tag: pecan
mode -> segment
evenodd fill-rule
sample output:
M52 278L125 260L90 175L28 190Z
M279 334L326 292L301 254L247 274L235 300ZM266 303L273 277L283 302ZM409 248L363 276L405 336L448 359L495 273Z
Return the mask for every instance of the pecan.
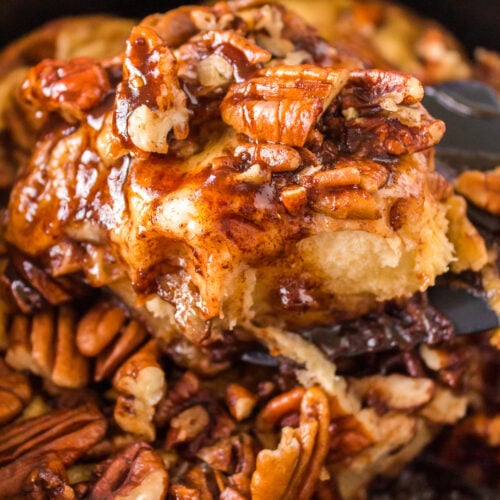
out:
M258 163L266 166L273 172L280 172L295 171L300 165L302 160L299 152L292 147L281 144L258 144L246 143L240 145L235 149L234 154L250 164Z
M39 309L48 304L53 305L58 305L69 301L85 294L85 287L74 282L64 277L54 278L46 270L34 263L21 252L16 250L9 254L9 261L1 279L3 283L8 289L8 294L21 311L27 314Z
M155 417L155 421L158 426L162 427L176 414L180 411L186 403L194 401L195 395L201 391L201 382L192 372L186 371L178 381L168 390L167 397L159 403Z
M65 500L72 500L76 499L75 492L72 487L68 484L68 479L65 467L56 454L49 454L43 458L43 461L29 474L22 489L23 494L28 498L35 500L43 500L50 498Z
M79 57L67 62L48 60L43 61L29 71L25 81L22 85L22 95L26 101L40 109L47 111L57 111L69 122L82 119L85 112L95 107L100 103L110 90L110 83L106 72L102 66L87 57Z
M139 25L133 28L127 46L123 68L124 79L117 87L115 122L117 131L125 144L130 140L138 149L148 152L167 153L169 148L167 136L172 129L175 139L185 139L189 132L189 120L186 104L186 94L181 90L177 76L175 57L160 36L151 28Z
M9 344L5 360L13 367L19 370L28 370L45 378L62 387L77 388L85 386L88 381L89 367L88 360L77 350L75 341L76 319L76 313L74 309L67 305L54 309L47 309L31 317L18 315L14 316L9 334Z
M303 146L319 118L335 96L341 89L347 80L347 71L327 69L309 65L302 66L277 66L266 70L263 74L242 83L232 85L221 104L221 114L224 121L235 128L237 132L244 133L254 139L294 146Z
M100 381L112 375L116 370L146 339L147 333L144 327L137 320L129 320L121 307L113 302L103 301L91 308L79 321L76 334L76 341L79 351L86 356L92 357L97 356L94 372L94 381Z
M315 489L329 446L330 403L324 392L319 387L312 387L305 392L301 405L300 425L298 429L287 427L283 428L280 444L276 450L263 450L258 454L256 469L252 477L251 484L252 499L275 498L290 498L305 499L310 498Z
M53 453L60 459L64 466L68 466L73 463L104 436L107 427L106 420L94 406L82 406L75 409L54 410L42 416L26 420L10 425L2 430L2 440L0 444L0 479L3 486L2 494L8 497L19 492L27 475L37 466L46 455Z
M305 208L307 204L307 191L304 186L294 185L289 185L282 189L280 193L280 200L283 205L289 214L295 216L301 214Z
M203 35L202 38L214 51L221 47L228 45L233 49L243 54L247 64L251 65L255 65L268 62L272 56L270 52L253 43L244 37L231 30L224 31L212 30ZM222 47L222 53L224 53L224 49Z
M213 500L214 497L211 492L209 486L206 473L200 466L195 466L188 470L182 479L185 484L173 484L170 491L172 497L177 500Z
M32 391L27 377L19 373L14 372L8 368L4 361L0 357L0 426L16 417L31 400Z
M404 410L417 408L429 402L434 394L435 385L433 381L427 378L407 377L397 374L392 374L383 376L377 375L359 378L351 380L351 386L368 405L384 411L387 409Z
M410 105L415 104L421 101L424 95L424 90L422 85L418 79L406 74L393 71L388 71L376 69L352 70L348 81L340 95L342 107L346 109L350 107L357 108L365 106L383 105L384 101L392 101L398 105Z
M303 387L297 387L277 396L267 403L267 404L258 415L256 419L256 427L259 432L267 432L273 429L279 422L279 421L289 413L298 411L302 400L306 391Z
M336 100L324 116L321 130L327 131L339 149L355 156L368 157L382 157L386 155L399 155L416 152L433 146L440 140L445 130L444 123L431 117L419 103L423 95L422 85L413 77L397 72L371 69L351 71L349 79Z
M116 403L114 414L115 419L121 428L136 435L140 436L149 441L153 441L155 437L155 427L152 422L156 406L163 396L166 390L165 374L158 362L159 352L156 342L152 340L125 362L116 373L113 379L113 385L120 394Z
M226 389L226 403L232 416L238 421L248 418L252 412L259 398L253 394L244 387L235 383L230 383Z
M150 446L142 442L135 442L116 457L108 461L106 470L93 487L89 496L91 500L127 498L143 498L160 499L165 498L168 487L168 474L162 459Z
M244 498L248 498L250 491L250 479L252 474L255 469L255 454L253 442L249 435L245 434L242 434L223 439L208 447L203 448L198 451L196 456L212 467L216 472L227 474L227 478L219 474L219 488L223 494L227 495L232 494L244 494Z
M175 445L193 440L203 431L207 428L210 422L210 416L205 408L200 405L195 405L181 412L170 421L170 428L167 434L166 443L167 448Z
M330 443L330 451L328 457L328 462L334 463L346 457L353 456L357 454L369 446L373 444L373 438L370 434L369 430L365 428L362 421L354 416L350 415L334 419L331 424L330 429L332 437Z
M341 190L331 192L315 191L310 195L310 203L314 210L337 219L361 219L374 220L381 217L381 213L376 201L370 193L362 189L352 188L346 188Z
M455 187L457 191L463 195L474 204L487 211L495 215L500 215L500 166L492 170L485 172L474 170L466 171L459 175L455 182Z

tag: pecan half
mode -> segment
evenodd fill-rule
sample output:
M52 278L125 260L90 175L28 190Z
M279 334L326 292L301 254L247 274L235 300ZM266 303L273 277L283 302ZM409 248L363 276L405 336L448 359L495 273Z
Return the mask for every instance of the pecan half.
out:
M32 392L28 379L22 374L14 372L8 368L4 361L0 357L0 426L16 417L31 400Z
M79 321L76 333L76 341L79 351L87 357L97 357L94 370L94 381L100 381L114 374L115 370L147 339L147 331L138 321L129 319L121 306L109 301L103 301L98 303L87 312Z
M343 89L340 97L343 108L353 107L357 108L365 106L384 105L387 101L391 101L395 104L400 105L410 105L415 104L421 101L424 95L424 90L422 85L418 79L406 74L393 71L388 71L376 69L368 69L351 71L348 82Z
M53 453L60 459L64 466L68 466L73 463L104 436L107 425L106 420L94 406L82 406L74 409L55 410L41 416L10 425L2 430L2 439L0 443L0 479L2 486L2 494L6 496L14 495L19 492L27 475L39 464L46 455Z
M81 388L87 384L89 376L89 362L77 349L75 340L76 320L76 311L70 306L64 305L56 309L52 308L41 312L31 317L24 315L18 315L14 316L9 334L9 343L6 358L7 363L18 370L28 370L49 380L60 387L73 388Z
M85 112L98 105L110 90L111 86L106 72L102 66L87 57L79 57L67 62L48 60L43 61L29 71L26 79L22 85L22 95L27 102L45 111L58 111L69 122L82 119Z
M335 96L340 92L348 77L347 71L322 68L310 65L301 66L278 66L265 70L262 76L257 76L245 82L232 85L221 104L221 113L223 120L238 132L244 133L254 139L275 143L281 143L293 146L303 146L319 118Z
M162 459L150 446L142 442L135 442L116 457L108 461L108 465L104 473L95 484L89 496L90 500L136 498L164 499L168 488L168 474Z
M300 425L298 429L287 427L283 428L280 444L276 450L263 450L258 454L256 468L251 481L252 499L282 498L309 499L313 493L329 448L330 403L324 392L319 387L312 387L306 391L301 403Z
M152 442L155 438L155 428L153 421L156 406L164 395L166 390L165 374L158 362L159 350L155 341L153 339L124 363L116 373L113 379L113 385L120 394L115 407L114 416L119 426L124 430L140 436Z

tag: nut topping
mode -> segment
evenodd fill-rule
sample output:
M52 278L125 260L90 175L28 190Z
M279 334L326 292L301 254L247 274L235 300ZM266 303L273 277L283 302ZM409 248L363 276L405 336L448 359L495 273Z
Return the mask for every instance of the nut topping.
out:
M141 442L135 442L116 457L110 460L106 470L93 487L90 496L90 500L111 499L128 499L141 498L160 499L165 498L168 486L168 474L161 457L146 444Z
M146 152L168 153L168 135L171 129L176 140L185 139L189 134L188 116L185 93L181 90L177 76L175 58L160 36L152 29L145 26L138 26L133 29L128 41L123 68L124 80L117 86L115 123L120 136L125 143L129 140L139 149Z
M106 72L102 66L88 58L80 57L67 62L45 60L30 70L22 86L22 94L25 100L38 108L43 108L50 111L58 111L67 121L72 122L83 119L85 112L95 107L100 103L110 90L110 84Z
M2 430L2 440L0 444L0 480L2 484L2 494L8 497L19 492L27 475L38 465L47 454L55 454L66 467L74 462L103 437L107 428L106 420L94 406L82 406L72 410L66 409L52 411L44 415L13 424Z
M279 66L267 69L263 74L241 83L232 85L221 104L221 114L224 121L235 128L239 132L244 133L254 139L293 146L302 146L321 115L346 82L348 74L346 70L332 70L306 65L301 66Z
M301 157L298 151L289 146L278 144L258 144L247 143L238 146L234 151L234 155L243 159L251 164L258 163L267 166L273 172L283 172L294 171L301 165Z
M421 101L424 95L424 90L422 85L418 79L411 76L393 71L387 71L375 69L368 69L366 70L355 70L350 73L349 81L341 93L341 99L343 108L347 108L351 107L356 108L367 106L379 105L390 100L397 105L410 105L415 104Z

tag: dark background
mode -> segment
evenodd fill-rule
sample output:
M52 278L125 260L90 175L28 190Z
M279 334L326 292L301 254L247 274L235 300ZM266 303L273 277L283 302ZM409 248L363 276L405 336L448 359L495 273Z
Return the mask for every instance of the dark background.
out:
M166 0L81 0L77 2L73 0L0 0L0 46L48 20L65 15L81 13L97 13L108 12L133 17L142 17L150 13L164 11L184 3L196 3L195 1L187 2ZM479 45L492 49L500 51L500 0L402 0L401 3L411 6L420 13L438 20L454 32L466 47L470 50Z

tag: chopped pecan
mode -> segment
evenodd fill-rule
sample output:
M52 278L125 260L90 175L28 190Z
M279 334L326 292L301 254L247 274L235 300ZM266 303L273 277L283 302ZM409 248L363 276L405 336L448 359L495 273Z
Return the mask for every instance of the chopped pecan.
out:
M0 357L0 425L7 423L19 414L31 399L32 391L27 377L19 373L13 372Z
M399 155L416 152L433 146L440 140L445 130L444 123L431 117L419 103L423 95L423 88L419 81L413 77L397 72L371 69L351 71L349 79L339 96L323 117L322 130L328 133L340 150L360 157L382 157L386 155Z
M0 444L0 479L3 486L2 494L8 496L14 495L19 492L26 477L41 461L47 455L53 453L59 458L64 466L68 466L73 463L104 436L107 425L106 420L94 406L82 406L71 410L65 409L52 411L42 416L26 420L10 425L2 430L2 440Z
M197 456L216 471L220 473L218 482L221 493L227 495L231 494L244 495L244 498L248 498L250 491L250 482L251 476L255 468L255 456L254 443L248 434L241 434L223 439L211 446L203 448L197 452ZM226 479L221 473L228 474Z
M43 458L43 461L34 468L28 476L22 489L23 495L33 500L43 500L50 498L65 500L72 500L76 499L75 492L69 484L66 470L63 464L56 454L49 454Z
M182 479L184 484L173 484L170 491L172 497L177 500L213 500L214 496L210 489L206 471L197 465L187 471Z
M169 390L166 398L161 401L158 406L155 418L156 424L159 426L164 426L175 414L179 412L179 408L182 408L185 403L193 400L193 396L201 390L201 383L198 377L188 370L182 376Z
M500 215L500 166L487 172L483 172L475 170L468 170L459 175L455 182L455 187L457 191L463 195L474 204L487 211L495 215Z
M152 450L150 446L142 442L135 442L116 457L109 460L105 472L98 480L92 489L89 496L90 500L134 498L141 498L162 499L166 497L169 479L167 471L160 455Z
M319 387L312 387L305 392L301 405L300 425L298 429L287 427L283 428L280 444L276 450L263 450L258 454L256 469L252 477L251 484L252 498L257 500L266 498L288 498L305 499L310 498L313 493L320 476L321 470L329 448L330 403L324 392Z
M27 102L45 111L57 111L69 122L82 119L85 112L98 105L110 90L111 86L106 72L102 66L87 57L79 57L67 62L48 60L43 61L29 71L25 81L22 85L22 95Z
M346 457L353 456L357 454L369 446L373 444L373 437L363 424L362 420L351 415L334 419L331 424L330 428L332 437L330 443L330 451L328 457L328 462L334 463Z
M163 396L166 390L165 374L158 362L159 352L156 342L152 340L125 362L116 373L113 379L113 385L120 394L115 407L114 416L119 426L123 429L150 441L155 440L155 427L152 421L154 416L156 406Z
M56 309L48 309L30 317L23 315L14 316L9 334L9 344L6 356L6 360L10 365L19 370L28 370L45 378L62 387L73 388L83 387L87 384L89 375L89 361L77 350L75 341L76 319L76 312L72 307L64 305Z
M226 389L226 403L232 416L238 421L248 418L252 412L259 398L244 387L235 383L230 383Z
M348 74L346 70L327 69L309 65L301 66L277 66L266 70L263 74L244 82L232 85L221 104L221 114L224 121L235 128L239 132L244 133L254 139L294 146L303 146L319 118L346 82Z
M307 191L304 186L294 185L289 185L282 189L280 193L280 200L289 214L295 216L301 214L305 208L308 200L307 195Z
M186 94L182 91L177 77L175 57L160 36L151 28L139 25L133 28L127 46L123 68L124 79L117 87L115 122L117 130L125 144L130 140L138 149L148 152L167 153L169 148L168 135L172 129L175 139L185 139L189 132L189 119L186 104Z
M167 448L175 445L193 440L203 431L207 428L210 422L210 416L206 409L200 405L194 405L172 418L166 440L166 444Z
M202 37L214 51L221 47L221 53L224 54L224 46L228 45L243 54L247 64L255 65L268 62L272 56L270 52L253 43L244 37L231 30L223 31L213 30L204 34Z

